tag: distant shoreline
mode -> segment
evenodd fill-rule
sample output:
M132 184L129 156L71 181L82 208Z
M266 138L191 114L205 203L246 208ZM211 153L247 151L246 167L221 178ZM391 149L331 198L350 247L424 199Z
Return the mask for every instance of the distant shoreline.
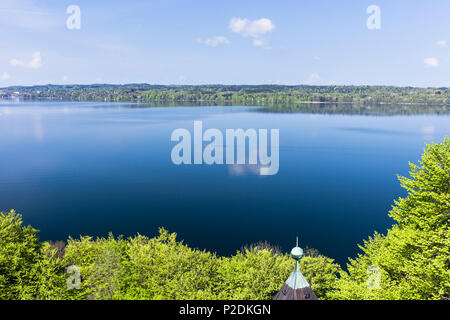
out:
M0 99L16 99L27 101L113 102L150 104L156 106L166 105L171 106L191 104L206 105L227 105L260 106L276 112L317 112L334 113L343 112L356 113L419 114L424 113L431 114L450 114L450 88L424 88L381 86L308 86L304 85L296 86L268 85L232 85L172 86L141 84L114 85L102 84L95 85L65 85L21 86L9 87L0 89Z
M90 100L66 100L50 97L45 97L41 98L23 99L20 101L44 101L67 102L95 102L118 103L134 103L138 104L161 103L161 104L168 103L213 103L221 106L224 104L235 105L235 106L239 105L239 102L235 102L231 100L213 101L215 100L155 100L146 102L138 100L128 101ZM293 104L319 104L328 105L332 104L339 105L362 105L362 102L346 102L338 101L334 102L328 101L297 101ZM410 102L377 102L377 105L401 105L424 106L428 105L431 103L422 102L418 103ZM14 100L14 98L8 98L0 97L0 101L5 101ZM264 107L268 105L262 105L253 104L249 105L244 105L247 106ZM443 106L450 106L450 103L440 104ZM369 108L371 106L366 106Z

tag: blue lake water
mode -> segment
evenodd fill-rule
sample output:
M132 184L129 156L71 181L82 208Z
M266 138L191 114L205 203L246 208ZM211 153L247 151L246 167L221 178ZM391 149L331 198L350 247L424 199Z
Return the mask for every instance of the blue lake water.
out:
M160 225L176 233L189 245L227 255L232 254L243 245L265 240L288 251L294 244L297 234L301 245L312 247L342 263L359 252L357 245L375 231L384 232L393 222L387 215L395 198L404 195L395 174L408 175L408 161L417 162L426 142L441 141L445 135L450 135L450 117L433 115L397 116L329 115L292 113L269 113L253 107L174 107L138 108L134 105L98 103L4 103L0 104L0 210L14 209L23 214L25 223L40 229L41 240L59 240L82 235L107 236L108 232L130 236L139 233L154 237ZM204 129L249 128L280 129L279 170L278 175L262 176L250 166L222 165L174 165L171 160L171 150L176 143L170 141L172 130L179 128L193 129L193 120L202 120Z

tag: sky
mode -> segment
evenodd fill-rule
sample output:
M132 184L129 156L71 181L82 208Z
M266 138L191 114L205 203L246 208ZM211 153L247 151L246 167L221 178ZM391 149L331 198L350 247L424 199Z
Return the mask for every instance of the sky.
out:
M450 87L450 0L344 0L296 1L236 0L129 0L125 1L87 0L0 0L0 87L15 85L113 83L188 84L235 84L386 85L428 87Z

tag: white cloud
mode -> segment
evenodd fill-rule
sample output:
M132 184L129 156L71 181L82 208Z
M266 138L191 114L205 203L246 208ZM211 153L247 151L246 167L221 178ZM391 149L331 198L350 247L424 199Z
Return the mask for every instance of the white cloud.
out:
M247 19L235 18L230 19L229 27L232 32L238 33L245 37L250 36L254 38L258 38L262 35L271 32L275 27L271 20L266 18L262 18L258 20L251 21Z
M261 36L272 31L275 27L271 20L266 18L262 18L257 20L251 21L248 19L236 18L232 18L229 23L229 27L232 32L240 34L243 37L250 37L254 38L253 42L252 42L254 46L261 47L265 49L270 49L269 43L266 39L262 39Z
M320 75L316 73L312 73L306 81L306 84L313 84L319 81L320 79Z
M437 45L443 48L446 48L447 46L447 41L445 40L441 40L437 42Z
M27 63L22 60L18 59L11 59L9 62L11 66L18 67L23 67L33 69L37 69L43 67L41 54L38 50L32 54L32 59Z
M319 56L314 56L313 59L317 61L321 59L320 58Z
M431 58L426 58L425 57L424 62L427 67L437 67L439 66L439 62L438 59L437 59L433 57L429 57Z
M264 39L254 39L252 43L254 46L258 46L263 48L266 49L271 49L271 47L269 45L268 41Z
M203 39L201 38L197 38L197 43L202 44L209 46L215 47L222 44L226 44L227 45L231 43L226 37L222 36L214 36L216 37L212 37Z
M43 66L42 62L41 53L38 51L34 53L33 52L32 59L28 64L29 69L30 68L37 69Z
M6 80L10 78L10 74L8 72L4 72L0 75L0 79L2 80Z
M249 19L233 18L230 20L229 27L232 31L233 32L238 33L242 33L249 23Z

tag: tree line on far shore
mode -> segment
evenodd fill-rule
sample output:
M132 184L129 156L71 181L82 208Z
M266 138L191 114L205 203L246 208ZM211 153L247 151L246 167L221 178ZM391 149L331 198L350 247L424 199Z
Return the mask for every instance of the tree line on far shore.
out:
M436 113L449 112L450 100L450 88L426 88L383 86L314 86L302 85L294 86L272 85L231 85L171 86L140 84L113 85L107 84L96 84L94 85L46 85L25 87L21 86L9 87L0 89L0 98L17 97L27 100L90 101L125 102L136 102L167 105L192 104L225 104L263 106L270 106L288 110L294 108L301 111L305 103L321 103L355 105L369 105L376 110L380 105L393 104L402 112L423 112L422 108L417 106L425 107L426 113L431 105Z

